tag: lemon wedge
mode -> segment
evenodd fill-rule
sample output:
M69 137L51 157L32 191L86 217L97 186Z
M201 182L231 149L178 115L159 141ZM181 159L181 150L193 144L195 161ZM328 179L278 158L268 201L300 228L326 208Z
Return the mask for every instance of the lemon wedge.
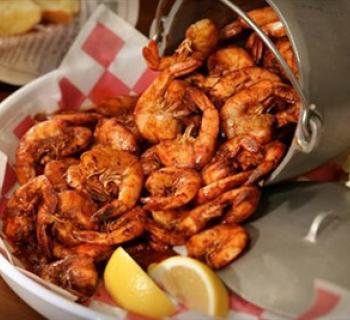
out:
M205 264L191 258L180 256L175 256L167 259L158 264L154 264L149 267L148 272L153 279L158 283L172 296L177 300L182 302L189 308L210 316L220 318L226 316L229 308L228 293L224 285L215 273Z
M175 307L169 298L141 268L129 255L122 247L115 250L108 262L104 272L104 277L105 287L117 304L128 310L141 315L153 318L163 318L172 315L175 311Z

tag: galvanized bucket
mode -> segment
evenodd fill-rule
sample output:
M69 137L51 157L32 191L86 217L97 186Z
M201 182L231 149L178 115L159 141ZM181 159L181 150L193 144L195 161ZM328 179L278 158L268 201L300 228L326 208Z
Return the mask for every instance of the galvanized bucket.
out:
M159 43L162 51L171 52L183 38L187 27L201 18L211 18L220 26L227 24L239 15L256 31L280 62L294 87L298 92L302 100L302 105L299 120L292 144L280 165L270 176L265 184L272 184L295 177L316 167L344 152L350 147L350 43L349 28L350 0L238 0L176 0L166 18L164 14L166 1L160 1L155 22L154 37ZM246 225L251 238L250 250L234 263L219 273L226 285L248 300L268 309L293 318L298 318L312 304L316 287L325 283L336 289L341 298L350 297L350 283L348 274L350 266L350 191L340 184L314 184L292 183L264 188L261 203L258 210ZM286 28L295 53L301 77L297 80L273 44L244 12L268 5L273 7L280 17ZM337 312L332 313L331 319L347 319L349 315L343 316L339 307Z
M276 170L270 176L266 183L274 183L295 177L317 167L348 149L350 145L350 90L348 81L350 73L350 37L348 31L349 26L348 19L350 12L350 1L346 0L265 0L237 1L221 0L176 0L166 18L163 13L168 1L162 0L159 4L156 16L153 36L159 43L162 51L171 52L183 39L186 29L189 25L202 18L211 18L221 27L239 15L256 31L280 62L294 87L298 92L302 100L302 106L298 124L293 141L284 159ZM263 33L245 13L245 11L268 5L273 7L286 27L288 35L294 49L300 73L299 82L295 77L284 60L268 37Z

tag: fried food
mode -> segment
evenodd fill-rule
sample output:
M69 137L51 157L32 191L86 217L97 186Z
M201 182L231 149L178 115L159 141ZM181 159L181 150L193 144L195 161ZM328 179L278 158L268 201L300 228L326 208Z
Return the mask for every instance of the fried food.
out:
M40 6L31 0L0 0L0 36L10 36L22 34L29 31L38 23L39 23L42 17L42 12Z
M43 19L44 21L52 23L67 23L71 21L75 15L79 12L80 8L80 0L34 0L37 5L39 5L42 11Z

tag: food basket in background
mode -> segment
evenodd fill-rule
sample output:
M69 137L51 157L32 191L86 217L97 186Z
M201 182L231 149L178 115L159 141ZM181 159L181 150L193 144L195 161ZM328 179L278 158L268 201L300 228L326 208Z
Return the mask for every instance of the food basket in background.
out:
M66 24L40 24L34 27L34 30L20 35L4 37L6 36L0 36L0 81L15 85L23 85L44 74L57 68L82 27L89 17L99 4L104 3L110 8L133 26L136 25L139 13L139 0L126 1L120 0L91 0L87 1L81 0L79 12L72 21Z

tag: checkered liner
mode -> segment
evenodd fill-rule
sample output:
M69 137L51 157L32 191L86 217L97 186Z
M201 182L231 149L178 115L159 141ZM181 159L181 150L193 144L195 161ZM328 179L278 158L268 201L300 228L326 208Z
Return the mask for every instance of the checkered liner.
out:
M89 20L79 35L59 68L50 74L38 80L21 90L6 101L0 109L0 164L0 216L2 215L9 195L16 187L16 178L14 168L15 161L14 157L16 145L25 132L33 125L32 115L44 111L49 112L59 108L67 109L84 107L99 103L104 97L125 94L141 94L157 75L148 69L143 61L141 54L141 48L146 44L147 39L124 21L102 5ZM332 319L332 315L349 314L349 308L344 299L344 294L341 290L322 283L316 284L314 301L311 307L297 319L301 320L321 318L327 315ZM263 309L246 301L235 294L230 293L230 310L229 319L286 319L286 318ZM143 319L138 316L123 310L114 304L102 284L90 304L90 308L127 319ZM203 316L187 310L180 305L178 312L172 319L204 319Z

